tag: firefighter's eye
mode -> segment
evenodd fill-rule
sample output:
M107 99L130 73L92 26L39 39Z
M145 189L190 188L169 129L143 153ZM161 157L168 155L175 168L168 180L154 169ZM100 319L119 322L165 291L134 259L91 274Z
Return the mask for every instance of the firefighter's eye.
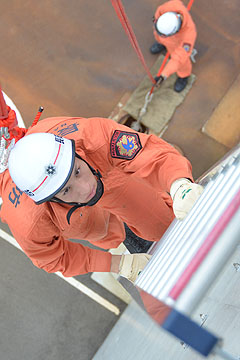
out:
M79 167L75 169L75 176L78 176L80 173L80 167Z
M66 187L63 192L63 196L67 194L68 194L68 193L70 189L70 187Z

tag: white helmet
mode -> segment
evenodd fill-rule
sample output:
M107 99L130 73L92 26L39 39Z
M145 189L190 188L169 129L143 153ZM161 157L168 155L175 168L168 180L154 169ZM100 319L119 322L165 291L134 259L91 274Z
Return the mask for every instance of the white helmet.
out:
M178 13L174 12L166 12L158 18L155 24L155 28L158 34L160 35L169 36L173 35L178 32L181 26L182 20L181 22L181 17Z
M73 169L75 158L75 146L74 141L54 135L50 133L35 133L26 136L19 140L13 148L10 154L8 165L11 177L15 184L38 204L40 204L49 200L62 189L69 179Z

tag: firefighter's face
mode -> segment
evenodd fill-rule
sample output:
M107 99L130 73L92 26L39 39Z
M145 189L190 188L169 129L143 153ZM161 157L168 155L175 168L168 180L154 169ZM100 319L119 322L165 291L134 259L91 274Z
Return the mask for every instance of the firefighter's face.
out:
M69 180L64 187L56 196L59 199L65 202L87 203L88 201L92 199L96 192L97 186L97 181L95 177L86 163L80 159L75 158L75 162L71 176Z

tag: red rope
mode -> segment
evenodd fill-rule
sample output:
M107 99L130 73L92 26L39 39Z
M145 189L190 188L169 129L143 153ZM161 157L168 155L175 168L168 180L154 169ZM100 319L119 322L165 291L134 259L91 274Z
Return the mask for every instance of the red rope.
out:
M121 0L111 0L113 6L126 33L129 38L132 45L144 67L152 83L155 84L156 82L153 77L146 63L144 58L137 40L129 21L123 6Z
M0 128L3 127L7 127L10 137L9 139L6 139L9 144L14 137L15 141L16 143L20 138L24 137L28 129L18 127L18 124L16 114L14 110L13 110L8 106L7 106L2 93L1 88L0 89ZM40 107L36 116L32 124L32 126L36 125L42 113L44 107Z
M7 117L1 118L0 123L0 127L8 127L10 130L14 128L17 124L17 120L15 111L10 108L10 107L6 105L7 113Z
M18 125L16 114L16 112L9 107L6 103L3 96L2 92L0 87L0 127L7 127L10 137L10 138L6 140L10 143L10 142L14 137L16 142L22 137L24 136L27 130L28 129L22 128L20 128L16 125Z
M44 109L42 106L41 107L40 106L37 114L31 126L32 127L36 125L39 120L42 113Z
M28 130L29 129L23 128L21 128L17 126L15 127L10 131L9 130L10 136L10 141L13 138L15 138L15 143L23 137L24 137Z
M187 9L190 11L191 8L194 1L195 0L190 0L187 6Z
M8 109L2 93L1 88L0 89L0 119L3 120L1 119L6 119L8 116Z

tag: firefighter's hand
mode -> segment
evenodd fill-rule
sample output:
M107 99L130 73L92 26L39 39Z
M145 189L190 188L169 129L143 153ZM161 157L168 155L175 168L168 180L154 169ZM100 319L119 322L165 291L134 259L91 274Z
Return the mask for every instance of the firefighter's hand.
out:
M171 196L173 200L173 210L175 215L177 219L182 220L183 220L190 211L194 204L203 192L203 187L200 185L193 183L187 179L182 178L177 180L172 184L170 191Z
M143 253L139 253L137 254L130 254L122 255L120 262L119 269L119 274L132 282L135 282L138 276L142 271L147 264L149 260L151 257L151 255Z
M155 86L158 87L159 87L161 83L165 80L165 77L161 75L159 76L154 77L154 79L156 82Z

